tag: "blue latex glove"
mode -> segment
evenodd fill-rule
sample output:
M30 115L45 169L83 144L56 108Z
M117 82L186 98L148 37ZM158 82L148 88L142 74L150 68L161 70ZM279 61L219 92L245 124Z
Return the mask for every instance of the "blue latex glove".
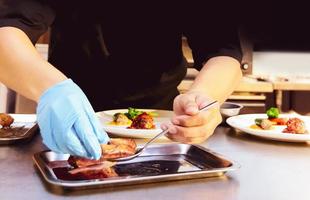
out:
M56 152L69 154L94 159L99 159L101 155L101 149L100 144L105 143L110 139L100 126L99 121L95 115L94 111L87 98L83 92L70 78L53 86L43 93L39 100L37 111L37 119L41 134L43 138L43 142L47 147Z

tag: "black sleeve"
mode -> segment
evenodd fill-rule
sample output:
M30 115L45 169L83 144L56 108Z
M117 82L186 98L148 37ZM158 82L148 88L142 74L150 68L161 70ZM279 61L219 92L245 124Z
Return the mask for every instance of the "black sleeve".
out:
M185 24L184 23L185 30L183 34L187 37L189 45L192 51L194 61L194 65L199 71L205 62L209 59L216 56L229 56L234 58L241 62L242 56L239 37L238 36L238 19L237 15L233 15L230 11L238 12L228 5L228 10L224 9L226 5L209 5L208 7L201 5L193 5L186 8L186 16L184 20Z
M21 29L30 39L34 44L38 40L41 35L46 32L48 28L53 22L55 15L51 8L45 0L0 0L0 27L10 26L11 27L15 27Z

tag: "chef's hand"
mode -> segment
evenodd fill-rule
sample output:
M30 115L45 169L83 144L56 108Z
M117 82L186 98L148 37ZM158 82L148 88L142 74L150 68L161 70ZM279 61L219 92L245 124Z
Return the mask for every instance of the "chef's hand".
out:
M73 155L90 158L91 159L99 159L102 151L100 145L102 143L106 143L110 139L101 127L99 121L95 115L94 111L83 91L70 79L68 79L59 83L46 90L39 99L37 110L37 119L41 134L42 135L44 144L53 151L61 153L67 153Z
M169 133L165 135L170 139L177 142L194 144L192 143L200 143L204 141L213 134L216 127L221 123L222 119L219 109L219 104L213 106L209 109L205 111L199 113L199 109L200 109L212 102L213 100L209 98L200 92L189 92L187 93L178 95L175 99L173 107L175 116L172 119L170 123L165 123L161 125L162 129L166 129L169 128Z

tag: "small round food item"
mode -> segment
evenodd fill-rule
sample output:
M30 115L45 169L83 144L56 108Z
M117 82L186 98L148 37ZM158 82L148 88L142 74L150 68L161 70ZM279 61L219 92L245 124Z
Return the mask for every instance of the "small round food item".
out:
M8 114L2 113L0 113L0 126L1 124L2 128L6 128L10 127L10 125L14 122L14 118Z
M116 125L130 125L132 122L125 114L121 113L116 113L115 115L114 113L113 119L113 123Z
M282 131L285 133L291 133L298 134L302 134L306 133L306 129L305 124L301 119L297 118L291 118L287 121L286 126L287 124L287 128Z
M130 127L127 128L131 129L153 129L155 128L154 121L152 116L145 112L143 112L143 113L134 118Z
M268 130L272 128L272 124L271 121L267 120L269 119L264 119L263 121L262 119L261 126L264 130Z
M256 119L255 120L255 124L265 130L269 130L272 129L272 125L273 125L271 121L267 119L264 119L258 118Z

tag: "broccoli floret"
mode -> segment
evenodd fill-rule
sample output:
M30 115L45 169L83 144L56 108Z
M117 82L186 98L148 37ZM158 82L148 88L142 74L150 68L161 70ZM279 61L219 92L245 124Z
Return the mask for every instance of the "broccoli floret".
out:
M129 107L128 110L128 112L126 113L124 113L128 118L132 120L137 116L143 113L142 111L137 110L134 108Z
M271 107L271 108L267 110L266 115L267 113L268 118L278 118L279 116L279 110L277 108L273 107Z

